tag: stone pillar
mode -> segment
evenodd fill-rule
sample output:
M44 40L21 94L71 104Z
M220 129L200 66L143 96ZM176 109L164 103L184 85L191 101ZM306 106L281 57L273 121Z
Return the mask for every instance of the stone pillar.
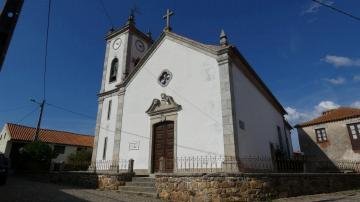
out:
M129 160L128 169L128 173L134 173L134 160L132 159Z
M124 103L125 89L123 86L121 89L120 87L118 98L118 105L117 109L116 122L114 140L113 154L112 159L113 163L112 167L117 170L117 169L119 166L119 157L120 151L121 133L122 125L123 109Z
M236 168L238 164L236 161L238 158L239 153L238 150L238 140L236 123L237 123L235 115L234 98L232 79L232 74L230 58L228 53L224 53L218 57L219 70L220 78L221 96L222 114L223 136L224 140L224 153L227 158L235 159L234 163L233 159L231 162L223 162L226 163L235 164Z
M103 71L102 80L100 93L104 92L105 88L106 78L107 67L108 61L109 51L111 47L110 45L110 41L107 41L106 48L104 63Z
M99 98L99 100L97 116L96 124L95 133L94 141L92 155L91 164L89 168L89 170L96 171L96 160L98 144L100 128L101 124L101 120L103 104L103 98Z

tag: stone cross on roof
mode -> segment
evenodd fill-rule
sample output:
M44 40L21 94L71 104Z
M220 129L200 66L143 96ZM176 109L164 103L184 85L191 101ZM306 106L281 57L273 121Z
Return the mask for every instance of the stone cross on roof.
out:
M165 31L171 31L170 22L170 18L173 14L174 16L174 12L169 9L167 9L166 13L163 17L163 19L166 19L166 24Z

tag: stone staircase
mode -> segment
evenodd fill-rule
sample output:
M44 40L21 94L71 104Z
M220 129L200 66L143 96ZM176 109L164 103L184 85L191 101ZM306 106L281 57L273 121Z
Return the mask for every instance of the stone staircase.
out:
M139 195L143 196L156 198L158 197L157 194L155 186L155 178L151 177L140 177L134 176L136 177L133 177L131 182L126 182L126 185L124 186L120 186L117 192L134 195Z

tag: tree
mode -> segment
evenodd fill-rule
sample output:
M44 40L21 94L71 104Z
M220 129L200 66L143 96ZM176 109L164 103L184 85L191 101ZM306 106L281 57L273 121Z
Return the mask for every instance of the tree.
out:
M52 159L57 157L57 155L51 147L47 144L42 142L36 141L35 141L26 145L21 149L20 154L20 160L18 169L34 171L42 171L49 170L51 162Z

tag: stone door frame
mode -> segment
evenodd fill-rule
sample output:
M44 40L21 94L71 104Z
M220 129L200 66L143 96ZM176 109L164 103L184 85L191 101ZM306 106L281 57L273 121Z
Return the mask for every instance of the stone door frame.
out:
M169 121L173 122L174 126L174 133L173 131L174 137L174 147L173 149L174 153L173 160L174 158L173 168L173 172L177 169L174 169L178 166L176 165L177 149L177 113L175 112L176 113L172 113L157 115L150 118L150 127L151 127L149 147L149 162L148 167L149 173L154 173L154 158L153 160L154 154L153 156L154 150L154 142L155 144L154 137L154 126L159 123L167 121Z
M150 132L149 151L149 156L148 169L149 173L154 173L153 166L153 152L154 146L153 148L154 140L154 125L161 122L168 121L172 121L174 124L174 162L173 166L174 168L173 172L175 172L177 167L176 159L177 155L177 138L178 116L178 112L182 109L181 105L177 104L172 97L162 93L161 96L161 100L157 99L153 99L152 103L148 110L146 112L150 117Z

